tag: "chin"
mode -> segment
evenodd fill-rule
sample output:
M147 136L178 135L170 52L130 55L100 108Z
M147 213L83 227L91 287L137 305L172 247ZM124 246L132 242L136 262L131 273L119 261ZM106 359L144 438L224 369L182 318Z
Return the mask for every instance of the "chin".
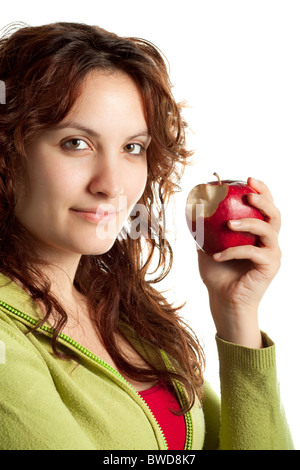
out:
M116 240L116 238L112 239L114 240L108 239L110 240L101 240L97 242L93 243L85 243L83 247L81 242L80 247L78 247L78 252L83 255L93 255L91 256L101 255L107 253L113 246Z
M109 245L99 249L90 250L87 252L82 253L82 255L98 256L103 255L108 252L109 252L112 247L113 247L114 243L113 243Z

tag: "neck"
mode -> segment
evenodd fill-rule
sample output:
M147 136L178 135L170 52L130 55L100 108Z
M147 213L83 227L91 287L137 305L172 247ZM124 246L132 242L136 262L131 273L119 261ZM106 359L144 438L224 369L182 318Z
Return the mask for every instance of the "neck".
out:
M74 286L74 281L77 269L80 261L80 256L76 259L69 259L68 262L62 263L62 261L48 263L50 264L46 266L42 266L42 273L45 274L51 283L51 291L59 300L63 305L65 304L76 305L79 300L82 299L82 295L78 292Z
M75 310L78 305L84 303L84 296L78 292L74 286L74 281L77 269L80 261L81 255L72 253L48 253L38 254L39 258L45 263L37 265L38 270L41 274L41 276L45 276L46 280L49 280L51 285L50 291L58 300L66 310L71 312ZM25 290L28 291L20 282L16 282Z
M68 316L68 327L70 328L76 326L86 320L89 316L85 297L77 291L73 284L78 264L70 266L63 265L49 265L43 268L43 272L51 282L51 294L54 295L66 312ZM45 316L44 306L39 303L40 308ZM51 316L49 320L52 324Z

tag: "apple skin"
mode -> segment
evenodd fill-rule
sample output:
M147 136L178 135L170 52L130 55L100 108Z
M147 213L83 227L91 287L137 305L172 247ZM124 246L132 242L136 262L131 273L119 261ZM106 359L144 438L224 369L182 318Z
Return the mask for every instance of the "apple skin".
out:
M259 241L259 237L248 232L232 231L227 224L229 220L245 218L256 218L264 221L264 215L256 208L247 202L247 193L258 193L243 181L225 180L219 182L217 181L210 182L205 185L199 185L193 188L188 197L187 205L190 199L190 195L202 186L212 185L221 187L228 184L228 191L225 197L218 205L213 214L208 217L204 217L198 216L194 221L187 210L186 215L187 224L199 248L209 255L219 252L231 247L246 245L257 245ZM197 238L200 239L202 234L202 247L197 242ZM197 233L196 229L205 231L201 234Z

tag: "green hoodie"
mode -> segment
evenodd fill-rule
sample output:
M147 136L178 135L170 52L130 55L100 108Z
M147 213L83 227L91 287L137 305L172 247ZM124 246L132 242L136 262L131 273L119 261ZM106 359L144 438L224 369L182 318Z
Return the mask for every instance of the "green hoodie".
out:
M51 332L50 326L46 324L33 333L25 334L42 317L39 308L29 295L16 284L0 273L0 450L7 450L167 450L168 446L162 430L145 402L131 385L114 369L70 338L61 334L59 340L61 351L71 350L80 361L60 359L52 353L50 342ZM206 382L204 386L203 408L197 402L185 416L187 435L185 448L190 450L213 449L240 449L244 450L273 449L292 450L293 444L281 405L276 375L275 346L264 333L265 349L256 350L229 343L216 338L220 364L221 400ZM124 325L123 331L139 353L146 358L149 353L134 334L133 330ZM178 397L183 400L183 391L178 389Z

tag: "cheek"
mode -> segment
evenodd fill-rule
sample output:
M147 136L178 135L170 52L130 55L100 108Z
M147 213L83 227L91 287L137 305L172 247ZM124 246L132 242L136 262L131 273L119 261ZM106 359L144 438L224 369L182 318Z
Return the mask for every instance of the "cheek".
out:
M49 202L51 199L54 203L67 201L78 187L82 178L82 172L78 171L72 171L69 167L65 167L62 165L55 165L51 167L46 165L43 167L37 167L32 175L30 185L32 192L36 198L39 197L43 198Z
M147 180L147 164L144 164L139 170L139 172L137 172L133 175L132 175L130 179L127 183L128 192L127 193L128 195L134 203L138 202L142 196L144 192L146 186Z
M144 192L147 180L147 167L141 167L138 172L137 170L125 173L126 177L123 181L123 193L119 197L119 201L118 199L119 206L122 210L122 224L124 223L136 205L140 200Z

